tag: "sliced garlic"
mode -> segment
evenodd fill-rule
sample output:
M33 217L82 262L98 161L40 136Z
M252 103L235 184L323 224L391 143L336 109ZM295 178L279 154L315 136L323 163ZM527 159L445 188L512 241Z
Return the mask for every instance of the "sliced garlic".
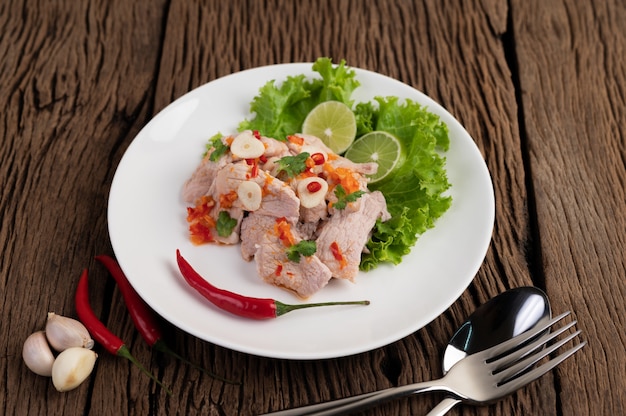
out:
M27 367L36 374L49 377L52 373L52 367L55 359L47 340L44 331L37 331L30 335L25 341L23 346L22 355L24 361Z
M244 131L235 137L231 144L230 149L234 156L244 159L254 159L262 156L265 151L265 146L262 141L258 139L249 131Z
M260 186L255 182L247 180L248 181L242 181L238 187L237 192L238 197L243 206L245 210L250 211L254 211L260 208L262 197L262 190Z
M324 201L328 188L328 183L324 180L318 177L308 177L297 183L297 191L301 206L305 208L312 208L317 206Z
M88 331L80 321L53 313L49 311L46 326L46 336L51 346L57 351L61 352L70 347L82 347L90 349L93 347L94 343Z
M91 373L94 367L97 358L97 354L91 350L79 347L71 347L60 353L54 362L52 369L52 381L55 388L60 392L71 390L75 388L83 382Z

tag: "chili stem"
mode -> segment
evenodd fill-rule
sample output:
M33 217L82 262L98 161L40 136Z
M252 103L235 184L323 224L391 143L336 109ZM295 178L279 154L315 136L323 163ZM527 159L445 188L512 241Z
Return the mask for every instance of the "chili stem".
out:
M369 305L371 301L365 300L363 301L353 301L331 302L316 303L300 304L286 304L278 301L274 301L276 306L276 316L283 315L294 310L315 307L331 306L340 305Z
M160 381L150 372L131 354L129 349L124 345L117 351L117 355L127 359L136 366L146 375L151 378L151 379L165 390L168 395L172 395L172 391L167 387Z

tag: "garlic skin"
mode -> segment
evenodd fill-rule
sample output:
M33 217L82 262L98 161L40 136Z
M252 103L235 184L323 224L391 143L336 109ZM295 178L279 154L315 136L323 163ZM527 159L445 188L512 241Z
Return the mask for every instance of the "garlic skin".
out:
M52 369L55 358L50 348L44 331L37 331L32 334L25 340L22 351L22 357L27 367L36 374L43 376L50 377L52 373Z
M59 354L54 362L52 369L52 380L54 387L60 392L70 391L80 385L91 373L94 367L98 355L94 351L80 347L70 347Z
M88 331L80 321L49 312L46 324L45 333L49 343L57 352L62 352L68 348L75 347L81 347L89 349L93 348L94 343Z

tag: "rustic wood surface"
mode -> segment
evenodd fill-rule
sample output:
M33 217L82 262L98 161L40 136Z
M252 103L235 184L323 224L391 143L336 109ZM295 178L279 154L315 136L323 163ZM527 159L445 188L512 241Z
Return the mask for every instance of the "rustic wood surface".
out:
M626 111L626 4L620 0L354 1L127 0L73 1L10 0L0 3L0 193L0 315L0 414L119 415L251 415L439 377L441 353L451 333L475 307L507 288L532 284L547 290L554 312L572 310L589 345L554 371L514 395L488 407L459 406L452 415L618 415L626 413L626 248L625 141ZM386 74L419 89L443 105L468 129L484 156L493 178L496 198L496 222L492 242L483 265L472 284L446 312L423 329L388 346L351 357L317 361L289 361L256 357L207 343L168 327L169 342L187 357L225 376L242 380L241 386L225 384L151 351L136 334L119 293L92 260L95 254L111 254L106 215L109 187L120 158L140 129L167 104L195 87L230 73L267 64L316 60L320 55L347 60L348 64ZM81 270L92 268L92 300L95 310L112 330L124 337L134 354L175 391L168 397L136 369L99 349L100 359L90 379L71 393L57 393L49 379L31 374L20 359L24 339L44 324L48 310L75 317L73 295ZM433 394L396 401L363 413L369 415L424 415L443 396Z

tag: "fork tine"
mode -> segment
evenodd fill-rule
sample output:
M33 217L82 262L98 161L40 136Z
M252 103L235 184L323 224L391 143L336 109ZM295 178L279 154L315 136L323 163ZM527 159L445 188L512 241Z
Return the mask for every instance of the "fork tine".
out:
M496 371L509 365L509 364L513 364L518 360L526 356L538 348L543 346L550 341L554 339L576 324L575 320L558 329L552 332L548 332L533 342L519 348L506 353L506 355L499 357L491 363L493 369Z
M557 366L566 359L568 358L586 345L586 341L582 341L582 342L561 354L548 362L517 378L510 380L500 387L507 391L502 393L503 395L508 394L514 391L539 378Z
M501 371L497 371L497 375L502 382L504 382L525 370L535 364L542 359L560 348L568 342L573 339L582 332L579 330L547 348L539 350L535 354L526 356L525 358L514 365L508 367Z
M533 328L502 343L481 352L475 354L485 359L485 360L500 356L508 351L517 347L521 344L536 336L550 327L554 324L570 314L569 310L556 317L542 325Z

